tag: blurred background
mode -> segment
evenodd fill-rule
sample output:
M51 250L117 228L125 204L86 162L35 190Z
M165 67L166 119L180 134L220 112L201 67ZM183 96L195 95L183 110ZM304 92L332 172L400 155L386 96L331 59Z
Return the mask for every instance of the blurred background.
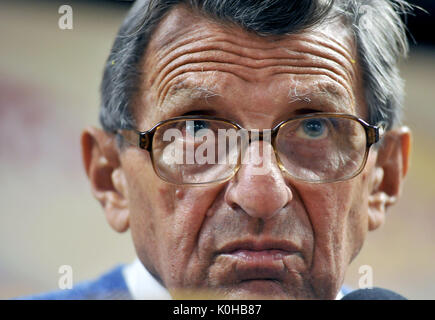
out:
M136 257L129 233L119 234L112 231L106 222L100 205L93 198L82 166L79 139L81 130L87 125L98 125L99 88L103 67L118 28L131 3L126 1L13 1L0 2L0 283L0 299L56 289L60 275L58 271L61 265L70 265L73 269L74 283L95 277L119 263L128 263ZM391 289L413 299L435 299L435 157L435 19L433 15L417 11L417 16L408 18L408 26L415 39L409 59L402 63L402 73L406 81L406 99L405 122L412 129L414 137L410 171L399 203L389 211L385 226L370 234L363 249L348 271L346 284L357 289L360 265L370 265L373 269L374 285ZM59 8L63 3L73 7L73 30L62 30L58 28ZM434 13L435 1L412 1Z

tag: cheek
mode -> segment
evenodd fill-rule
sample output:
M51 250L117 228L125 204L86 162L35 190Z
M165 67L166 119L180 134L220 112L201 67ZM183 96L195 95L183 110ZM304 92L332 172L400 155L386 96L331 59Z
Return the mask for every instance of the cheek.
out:
M313 228L314 240L313 261L311 267L311 274L314 287L318 289L318 294L324 296L329 292L333 294L339 290L348 265L361 248L367 228L367 221L365 207L367 200L366 185L367 175L363 173L359 176L349 181L326 185L308 186L304 188L298 188L306 208Z
M167 287L172 288L186 287L196 285L205 277L206 270L210 263L208 253L214 240L211 235L205 237L200 235L207 211L220 191L215 188L189 188L176 186L162 182L154 173L150 163L140 172L132 170L128 178L130 209L130 227L137 254L144 265L161 278ZM208 241L199 241L200 238ZM143 179L138 177L148 177Z
M149 155L144 152L127 150L125 154L123 165L126 175L128 187L128 196L130 216L129 219L131 234L137 255L141 261L151 272L156 273L159 268L159 247L160 243L157 236L160 227L156 209L153 199L157 198L157 190L154 186L160 182L154 173Z
M368 200L373 181L373 173L376 159L372 153L368 160L365 169L358 178L359 185L354 190L352 206L347 219L346 237L346 241L349 245L349 250L350 254L349 263L355 258L361 249L367 233L368 231Z
M161 236L165 238L166 242L162 248L162 256L168 263L161 269L166 284L171 288L179 288L198 287L205 280L208 268L211 263L214 238L213 234L207 231L207 212L211 205L214 203L219 192L216 188L186 188L178 187L168 191L175 195L174 207L172 212L166 212Z

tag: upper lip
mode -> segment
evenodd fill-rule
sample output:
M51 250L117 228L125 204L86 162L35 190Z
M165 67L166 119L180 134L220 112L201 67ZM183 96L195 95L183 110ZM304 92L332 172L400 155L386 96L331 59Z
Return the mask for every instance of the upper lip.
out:
M230 254L236 251L241 250L261 251L268 250L279 250L284 251L290 253L301 252L293 242L286 240L259 240L247 239L245 240L240 240L228 243L221 248L218 252L220 254Z

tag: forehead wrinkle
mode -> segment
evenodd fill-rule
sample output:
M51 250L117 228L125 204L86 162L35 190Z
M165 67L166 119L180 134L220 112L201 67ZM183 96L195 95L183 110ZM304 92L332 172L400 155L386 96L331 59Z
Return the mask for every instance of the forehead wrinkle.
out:
M264 45L258 46L241 45L238 37L232 34L227 38L221 38L216 37L216 41L224 42L242 49L244 56L259 60L268 59L288 58L288 54L291 54L292 59L303 59L302 54L310 54L313 56L327 57L343 67L347 67L352 70L354 60L349 49L335 39L322 32L314 32L313 30L312 35L316 35L316 39L307 38L302 35L304 34L287 35L285 39L284 39L270 43L274 46L266 47ZM249 55L248 49L258 50L255 57ZM307 44L301 48L295 48L295 41L299 41L296 45ZM271 57L268 51L275 50L276 52ZM342 57L346 59L342 60L337 57ZM327 38L330 42L324 40Z
M277 69L284 67L277 65L277 60L282 63L298 62L300 64L295 68L301 68L307 67L330 70L330 77L339 82L345 87L347 87L349 95L352 95L352 91L347 84L351 84L354 77L349 74L349 68L344 67L343 65L347 59L338 59L336 54L329 54L323 50L318 50L318 43L303 40L298 44L305 44L302 46L309 48L304 50L292 51L287 48L275 47L271 49L279 49L273 53L272 58L264 59L255 59L249 60L249 57L244 57L244 64L253 69L259 69L274 66L278 68L269 70L269 74L282 73ZM237 44L234 46L227 46L230 52L215 50L201 51L201 46L194 51L190 48L174 53L170 54L167 58L160 62L159 70L161 71L156 81L162 81L162 78L170 76L166 82L159 85L159 97L163 89L170 80L181 73L170 73L178 68L187 66L190 58L198 63L223 62L227 64L230 62L221 55L216 58L215 52L228 55L226 57L239 58L240 54L237 49L241 47ZM301 62L307 57L300 57L304 55L311 55L315 58L306 62ZM207 67L207 69L201 68L192 71L212 71L216 69ZM214 44L207 43L202 46L205 48L213 48ZM281 59L283 48L286 52L286 57ZM239 74L235 74L246 81L249 79ZM208 54L212 56L212 59L206 59ZM254 78L258 78L251 72L250 76ZM231 56L232 52L236 52L236 56ZM222 44L229 44L222 42L218 44L222 47ZM341 76L341 82L336 75ZM235 73L228 69L226 72ZM260 53L266 54L262 49ZM245 52L246 54L246 48L242 48ZM187 61L183 60L187 57ZM236 65L241 65L241 62Z
M162 48L159 53L159 58L164 59L169 56L170 53L175 53L185 46L191 44L195 44L204 40L209 41L203 46L213 46L220 49L225 49L230 52L237 53L237 52L234 48L239 48L239 52L243 52L245 56L249 57L249 53L248 50L257 51L257 57L251 56L254 59L262 59L266 58L266 55L271 55L267 52L275 50L279 50L283 51L284 47L282 45L278 45L274 42L269 44L267 40L258 46L253 46L253 41L245 42L238 37L236 37L232 34L199 33L200 35L195 34L188 37L183 37L183 38L173 42L173 45Z
M214 50L196 52L198 49L193 52L190 50L180 56L170 57L172 58L159 74L156 80L159 86L158 95L161 96L165 86L174 78L182 73L185 68L192 68L187 71L212 71L216 70L225 71L236 75L246 81L250 81L247 77L242 75L243 72L255 80L259 78L264 78L267 74L256 75L253 71L261 69L269 68L269 74L284 73L285 69L289 72L306 68L307 74L311 73L315 74L319 73L319 70L328 74L332 78L346 87L352 82L348 73L334 57L324 55L320 56L316 55L317 59L302 59L274 58L259 60L253 60L245 59L235 64L231 61L241 57L224 51ZM313 51L302 51L292 52L287 48L287 56L296 57L303 55L309 55ZM351 94L350 88L348 88L349 94ZM221 53L217 56L215 53ZM226 65L230 65L229 69ZM236 71L240 71L238 75Z
M323 44L317 41L310 40L304 39L299 39L299 44L302 45L302 49L297 50L303 54L309 55L315 59L315 60L321 58L329 62L333 62L333 65L337 67L336 69L339 73L343 75L343 78L347 78L348 81L355 80L356 76L354 66L351 62L350 57L347 57L336 51L335 48L332 48L326 43Z
M156 81L160 82L163 75L183 64L186 55L194 55L194 57L190 58L199 62L207 60L208 55L211 57L210 62L227 62L223 54L228 53L227 58L239 58L243 59L243 64L252 68L260 68L272 65L278 60L283 63L289 63L300 60L308 60L303 55L310 55L317 59L308 63L321 65L320 57L330 61L337 67L334 71L340 74L345 78L353 78L350 73L349 69L353 71L351 63L347 63L352 58L343 56L344 52L338 52L344 59L337 57L337 50L327 43L321 44L320 41L299 40L298 46L303 45L302 48L295 49L291 46L275 46L267 50L273 50L273 52L268 52L264 48L256 49L250 49L228 39L220 39L217 37L206 37L206 43L200 43L205 38L196 39L174 46L166 49L171 51L166 55L159 54L158 65L151 79L150 86Z
M261 61L276 59L289 59L289 52L285 52L282 47L262 48L250 48L240 45L240 43L232 42L224 37L202 35L199 37L190 37L195 39L191 41L183 40L182 42L168 48L165 48L163 53L158 52L158 66L150 79L150 86L156 81L159 81L158 76L165 72L164 68L174 67L179 66L175 62L189 54L203 54L207 53L211 55L214 53L225 53L232 54L237 58L252 59L251 65L255 68L255 64L261 64ZM256 55L249 54L248 49L257 50ZM301 59L300 55L293 55L291 58L296 60ZM275 52L272 54L264 52L273 50L280 50L283 52ZM204 40L208 41L204 43L200 43ZM220 62L224 62L222 58ZM195 47L192 49L192 44Z
M243 56L233 51L223 50L207 46L207 48L197 48L194 50L190 50L171 57L162 63L159 69L160 73L154 80L159 83L162 82L163 78L178 68L188 64L197 63L214 63L233 64L233 61L237 61L236 65L244 66L253 69L259 70L272 67L283 67L287 66L291 67L328 69L340 76L345 80L350 82L351 77L347 70L340 65L340 62L333 58L324 56L313 55L312 51L303 51L293 52L287 49L287 57L277 57L273 56L266 59L259 59ZM307 57L301 57L301 55L307 55L314 56L314 59L307 59Z
M221 49L258 60L269 58L275 58L285 57L286 52L285 49L292 49L292 40L300 40L309 41L300 34L275 37L270 36L266 37L250 33L236 26L228 26L217 24L209 19L200 16L203 19L202 24L197 23L183 31L182 37L170 37L171 42L165 41L163 46L157 45L158 49L155 53L157 57L157 61L163 66L169 63L164 61L175 59L170 55L174 54L177 55L177 52L187 45L195 45L203 40L207 40L207 43L202 45L203 49L209 49L206 47ZM321 52L327 49L346 58L347 61L353 61L347 49L340 43L323 32L315 31L311 32L311 34L318 37L310 42L322 45ZM157 37L152 39L149 47L156 47L156 44L162 43ZM325 37L336 45L336 46L323 40ZM277 50L276 54L269 54L270 50ZM250 49L255 52L255 56L250 54ZM157 75L161 70L156 70ZM292 58L297 59L298 55ZM197 49L201 49L201 44ZM190 31L194 31L193 35ZM154 76L150 78L154 80ZM160 32L165 36L165 33Z
M353 59L353 53L340 42L336 39L329 36L328 34L313 30L311 34L316 35L316 42L322 45L338 52L349 61L351 62ZM335 45L335 46L331 44L332 41ZM329 41L325 41L325 37L327 40ZM295 35L296 39L297 35Z
M189 28L183 35L183 37L172 37L172 42L165 42L165 46L160 46L161 53L159 58L163 58L178 48L190 43L194 43L206 39L217 42L227 42L234 45L248 49L255 49L265 51L277 49L282 47L281 45L277 45L277 42L272 35L267 37L261 37L261 36L249 33L237 26L233 26L217 25L218 27L210 23L210 20L206 20L206 26L196 26L196 28ZM189 36L185 35L194 29L195 33ZM258 39L257 41L253 41L252 36L255 35ZM257 42L261 42L258 46L254 46ZM208 30L211 25L212 31ZM171 43L173 46L167 46ZM233 38L237 41L232 41Z

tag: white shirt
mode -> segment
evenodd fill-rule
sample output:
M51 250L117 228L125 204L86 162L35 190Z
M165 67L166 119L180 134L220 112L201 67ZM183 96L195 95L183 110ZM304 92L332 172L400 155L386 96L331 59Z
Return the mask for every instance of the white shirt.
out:
M158 282L142 264L138 258L132 263L125 266L122 271L125 280L130 293L134 300L170 300L172 299L167 289Z
M123 269L123 275L130 293L134 300L171 300L172 298L169 293L167 289L160 284L149 272L142 264L138 258L132 264L126 265ZM335 300L341 300L343 294L341 290L340 290Z

